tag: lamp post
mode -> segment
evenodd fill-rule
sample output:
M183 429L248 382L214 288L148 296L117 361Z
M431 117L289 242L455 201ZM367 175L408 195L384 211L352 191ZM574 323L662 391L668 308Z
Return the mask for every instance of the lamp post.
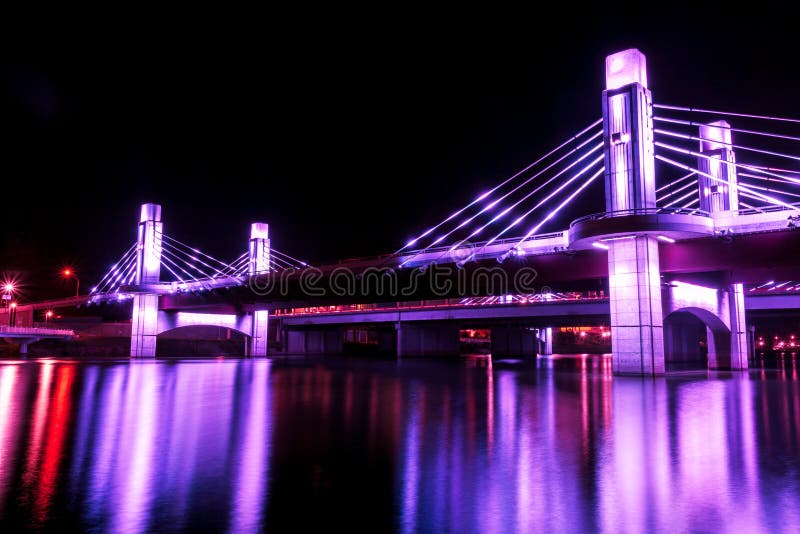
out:
M15 319L17 303L16 302L12 302L10 303L9 316L9 326L14 326L15 322Z
M51 319L53 315L53 311L51 310L47 310L45 314L45 322L48 323L50 319Z
M78 277L76 273L70 268L66 268L62 270L62 274L65 278L74 277L76 281L76 290L75 297L79 296L79 288L80 282Z
M10 304L13 298L13 293L15 289L15 285L11 282L5 282L2 287L3 291L2 298L2 308L9 307L10 309ZM9 308L9 318L11 312Z

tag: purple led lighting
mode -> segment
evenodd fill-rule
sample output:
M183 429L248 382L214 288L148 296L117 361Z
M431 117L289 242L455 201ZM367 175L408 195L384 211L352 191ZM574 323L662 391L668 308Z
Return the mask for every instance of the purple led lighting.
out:
M688 193L676 199L671 202L664 205L664 207L671 207L680 202L690 197L690 196L697 195L697 191L689 191Z
M595 152L602 148L602 143L599 143L586 153L540 185L529 192L517 201L467 237L453 245L452 250L460 246L467 240L473 237L492 224L504 216L514 208L551 183L557 178ZM499 202L515 192L528 183L568 157L595 138L600 136L603 132L598 132L575 148L540 171L527 179L517 186L486 206L478 212L465 220L465 223L470 222L493 207ZM462 224L447 233L445 237L451 236L454 232L464 226L464 222ZM426 248L430 248L438 243L438 241L429 244Z
M656 154L655 157L660 160L686 170L692 170L699 174L707 177L717 182L730 186L727 181L718 178L710 174L703 172L660 155ZM741 193L749 193L750 195L755 196L774 204L780 205L793 210L800 211L800 208L754 191L748 189L740 184L737 184ZM706 155L664 144L656 141L655 145L668 149L699 157L703 157L709 159L713 159Z
M682 177L673 181L673 182L664 185L657 189L656 190L655 192L658 193L675 185L687 179L691 178L694 174L695 173L691 172Z
M656 203L661 202L689 188L697 185L696 182L691 182L679 188L666 194L661 197L656 199Z
M535 206L523 214L521 218L525 218L573 182L598 163L603 160L603 156L601 155L579 171L560 186L535 205ZM484 248L495 241L514 226L512 225L506 227L484 245Z
M769 176L759 175L752 174L744 172L738 172L737 175L740 176L754 179L761 180L773 183L779 183L796 186L796 185L800 185L799 183L790 179L781 179Z
M574 141L595 127L602 123L602 118L597 120L567 140L510 177L498 185L480 195L468 205L455 212L449 217L415 239L414 242L426 236L430 233L461 213L487 197L491 194L517 178L524 173ZM395 253L399 253L410 245L406 245Z
M760 149L750 147L731 143L724 140L703 137L685 134L659 129L654 129L655 133L678 138L697 141L710 144L714 147L721 147L725 146L741 150L795 160L800 161L800 157L771 151ZM708 149L713 150L714 148Z
M605 250L609 250L609 246L600 242L594 242L593 241L592 246L596 248Z
M601 168L587 180L583 184L558 206L549 213L540 223L535 226L517 243L516 247L521 247L522 243L534 234L549 220L553 217L599 176L603 173L605 169Z
M800 141L800 137L764 132L753 130L729 127L727 128L732 132L783 139L795 141ZM668 118L655 116L652 120L656 121L697 127L706 125L705 123L699 122Z
M660 235L656 237L658 238L656 239L669 243L675 243L675 239L673 239L667 236L661 235Z
M753 184L742 182L738 182L741 187L742 185L748 188L756 189L764 191L773 192L783 195L795 197L800 198L800 194L786 192L781 190L776 189L767 187L759 186Z
M690 112L732 116L747 118L769 120L780 121L785 122L800 123L800 119L785 118L768 116L738 113L734 112L716 111L697 108L691 108L660 104L653 104L653 108Z
M786 176L772 172L765 167L758 167L750 165L738 163L733 163L736 167L755 172L768 176L791 181L792 183L800 185L800 180L792 177ZM795 172L793 171L782 171L785 172Z

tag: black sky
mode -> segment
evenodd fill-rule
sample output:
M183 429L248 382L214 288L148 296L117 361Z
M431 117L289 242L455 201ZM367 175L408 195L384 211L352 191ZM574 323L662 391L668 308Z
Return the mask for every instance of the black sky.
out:
M89 284L133 242L139 203L163 203L165 231L227 260L244 250L250 221L269 221L274 247L314 261L392 252L416 232L437 221L599 116L605 54L635 46L647 54L651 89L657 102L787 116L799 116L800 48L790 10L778 7L740 12L722 7L608 19L593 14L532 17L510 12L462 23L459 15L435 21L421 14L390 18L375 14L373 24L242 16L223 25L182 23L79 26L29 18L6 35L2 231L0 235L0 272L22 271L31 297L68 293L55 279L60 265L72 262ZM585 206L586 211L603 208L598 197Z

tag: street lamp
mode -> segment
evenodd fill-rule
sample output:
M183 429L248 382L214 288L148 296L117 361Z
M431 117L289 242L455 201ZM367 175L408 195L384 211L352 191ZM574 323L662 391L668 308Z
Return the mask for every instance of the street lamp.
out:
M62 270L62 274L65 278L74 277L76 280L76 290L75 297L79 296L79 287L80 283L79 279L77 275L73 270L69 268L66 268Z
M5 282L2 287L3 288L2 301L2 306L4 307L8 306L10 302L13 298L13 293L15 289L15 284L12 282Z
M45 322L47 323L51 319L53 315L53 311L51 310L47 310L45 314Z

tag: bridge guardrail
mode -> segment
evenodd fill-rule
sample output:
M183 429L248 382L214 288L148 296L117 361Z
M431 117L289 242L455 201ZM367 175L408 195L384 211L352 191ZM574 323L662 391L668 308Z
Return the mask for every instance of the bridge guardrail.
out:
M788 210L789 208L782 206L777 205L775 206L769 206L740 209L736 211L737 215L750 215L760 213L767 213ZM795 203L791 203L790 205L800 209L800 202Z
M64 329L28 327L0 326L0 336L7 334L39 336L74 336L74 330Z
M702 217L711 217L709 213L698 209L682 208L657 208L632 209L607 212L603 212L592 214L578 218L570 223L570 229L577 225L585 222L605 219L617 217L621 217L635 215L694 215Z

